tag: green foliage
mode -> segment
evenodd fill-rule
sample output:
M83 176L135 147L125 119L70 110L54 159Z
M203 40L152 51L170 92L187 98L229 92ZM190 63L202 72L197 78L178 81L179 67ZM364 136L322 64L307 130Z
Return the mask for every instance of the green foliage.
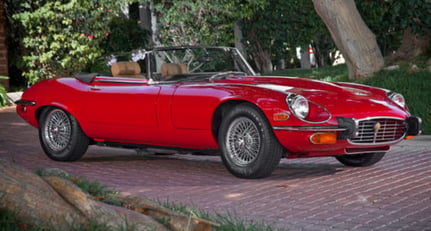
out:
M227 1L221 0L183 1L167 0L169 1L155 1L155 8L160 20L160 40L162 44L169 45L194 45L198 44L213 45L230 45L234 42L233 33L233 24L238 20L249 16L264 4L266 0L257 0L243 1L239 0Z
M272 227L264 223L260 223L255 221L248 221L236 218L236 216L231 214L225 215L217 214L214 220L216 222L220 224L220 226L215 228L215 230L220 231L272 231L273 229Z
M273 230L270 226L263 223L259 223L255 221L249 221L238 219L236 215L232 214L220 214L210 215L198 209L187 206L183 204L173 203L168 201L164 202L158 201L159 204L164 207L176 212L192 216L199 218L213 221L221 225L214 228L214 230L221 231L271 231Z
M375 35L380 48L383 53L389 55L390 52L397 49L400 44L402 36L401 37L400 31L395 29L395 25L392 25L391 20L388 20L388 16L392 13L388 3L384 0L370 1L366 1L356 0L356 5L360 13L366 24Z
M0 231L55 231L59 229L54 227L50 228L46 228L36 227L30 226L22 222L16 218L16 214L5 210L0 210ZM70 230L77 231L113 231L130 230L128 229L122 229L114 230L110 229L106 224L99 224L94 221L90 221L90 224L86 225L77 225L73 224Z
M140 27L139 21L123 16L114 16L109 23L109 30L110 32L106 39L101 42L100 49L104 51L103 55L90 62L83 71L85 72L110 73L110 66L107 65L108 59L111 55L114 55L118 61L130 61L131 54L134 50L141 49L148 47L148 38L151 34L150 32Z
M6 88L2 85L0 83L0 107L2 107L6 105L7 103L7 92ZM9 79L9 77L7 76L0 76L0 80L5 79Z
M388 17L391 21L392 25L400 26L400 29L404 30L407 28L411 28L415 32L419 34L423 32L431 27L431 1L427 0L410 0L406 1L390 0L384 0L387 4L391 11Z
M88 194L98 198L104 197L111 194L115 194L115 190L110 189L103 185L95 181L90 181L85 179L77 178L73 178L73 176L70 180L75 184L83 191Z
M90 63L103 54L103 50L99 48L100 43L105 40L109 32L108 27L109 20L120 8L123 2L112 1L108 0L74 0L64 1L58 0L52 1L36 0L19 0L13 2L12 19L17 24L16 29L21 28L23 55L20 63L23 70L23 75L32 83L36 82L42 79L51 78L58 76L67 75L77 72L83 69Z
M408 28L410 28L416 33L420 34L431 28L431 2L427 0L411 0L407 1L391 0L377 0L371 1L355 0L358 10L369 28L375 33L378 43L384 54L389 55L392 51L397 49L401 42L403 32Z
M6 103L7 96L7 92L4 86L2 85L0 85L0 107L1 107L5 106L7 102Z
M23 230L18 226L18 222L16 219L16 214L14 214L4 210L0 210L0 231L18 231Z
M133 19L122 16L116 16L111 19L109 26L109 30L110 32L108 38L101 43L101 47L107 54L119 52L131 51L135 49L140 49L145 48L148 44L148 39L147 39L151 32L141 28L138 21Z
M296 59L296 48L301 46L307 49L309 44L314 40L319 47L318 51L327 54L329 49L334 47L333 43L329 42L329 48L327 40L331 41L325 26L320 18L315 11L312 1L306 0L285 1L279 0L268 0L264 9L255 12L252 17L242 20L242 25L244 36L249 43L246 50L254 57L260 57L266 55L274 62L278 60L283 59L290 61Z

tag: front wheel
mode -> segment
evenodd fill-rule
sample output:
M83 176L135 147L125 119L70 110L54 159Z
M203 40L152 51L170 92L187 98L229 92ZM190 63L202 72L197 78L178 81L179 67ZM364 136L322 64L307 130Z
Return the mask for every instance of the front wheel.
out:
M222 154L222 160L227 169L235 176L243 178L261 178L269 176L279 163L283 153L284 149L278 142L269 124L263 114L256 108L252 105L246 104L241 104L229 111L223 119L219 130L218 139Z
M74 161L79 159L84 155L87 150L90 140L83 132L75 118L64 110L57 108L46 108L42 113L39 122L39 138L43 149L49 158L60 161Z
M345 155L335 156L336 159L343 164L347 166L357 167L361 167L370 166L375 164L381 160L384 156L386 152L377 152L375 153L369 153L350 155Z

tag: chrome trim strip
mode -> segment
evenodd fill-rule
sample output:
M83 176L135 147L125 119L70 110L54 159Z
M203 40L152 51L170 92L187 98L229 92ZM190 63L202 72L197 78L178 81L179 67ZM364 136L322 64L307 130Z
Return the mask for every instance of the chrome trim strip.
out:
M101 79L98 79L94 80L94 82L105 83L116 83L133 84L148 84L147 80L117 80L115 79L111 80Z
M405 138L405 134L399 139L395 140L386 142L370 143L355 143L353 142L349 139L347 139L348 143L354 145L364 146L375 145L387 145L394 144L401 141Z
M274 125L273 130L290 131L296 131L315 132L330 132L344 131L348 130L345 128L341 128L334 126L292 126L275 126Z
M388 117L382 116L378 116L374 117L367 117L360 119L356 119L354 120L361 121L365 120L380 119L391 119L404 121L405 120L404 118L396 117L386 116Z
M256 74L252 67L251 66L246 60L243 56L241 52L237 49L231 49L234 50L234 54L235 53L239 56L241 61L242 61L242 64L246 64L245 65L250 72L252 76L256 76Z
M389 148L386 150L365 150L354 152L347 152L347 149L344 150L346 156L347 155L352 155L361 154L368 153L383 152L389 152L392 148L390 145Z

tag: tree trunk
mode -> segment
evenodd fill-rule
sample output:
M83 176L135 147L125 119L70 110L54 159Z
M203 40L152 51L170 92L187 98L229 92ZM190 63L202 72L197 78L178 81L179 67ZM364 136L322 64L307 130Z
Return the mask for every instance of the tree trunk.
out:
M152 30L152 13L150 7L150 3L148 2L144 3L139 3L139 16L141 27L142 28L148 31L152 32L150 36L148 36L148 44L151 46L155 45L154 44L154 42L152 38L152 34L154 33Z
M309 49L308 51L307 47L301 47L301 52L300 50L301 58L300 62L301 66L301 69L310 69L311 67L310 56Z
M424 35L418 35L413 32L411 28L407 28L404 32L401 46L397 50L388 60L388 65L400 61L406 61L418 56L422 54L431 48L431 32L427 31Z
M254 57L254 60L258 70L259 71L262 73L271 72L273 71L273 67L271 59L271 52L266 50L267 51L261 51L257 53L257 57Z
M242 32L242 28L241 27L240 22L236 22L234 26L234 31L235 43L235 47L240 51L243 56L247 59L247 56L245 48L243 41L244 40Z
M366 25L362 19L356 7L354 0L313 0L314 7L316 11L320 16L326 25L334 42L345 58L349 72L349 79L355 79L371 77L376 72L382 69L384 65L384 60L375 38L375 36Z
M0 210L4 210L16 213L17 220L33 227L61 230L75 230L80 227L85 227L91 223L104 225L111 229L126 230L133 228L133 230L154 230L159 231L170 230L165 226L154 219L165 221L171 230L185 231L194 230L212 230L212 226L218 225L212 222L187 216L170 211L155 204L142 199L138 200L125 197L118 197L129 207L133 206L137 210L132 210L122 207L109 205L95 200L91 197L83 192L74 184L62 178L55 176L50 176L42 178L35 174L21 167L0 158ZM147 215L141 214L145 211Z
M150 2L139 3L139 14L140 24L142 28L152 33L149 35L148 40L148 44L151 46L160 46L161 44L159 40L159 25L157 21L157 17L154 11L154 4L152 1Z
M268 49L264 49L259 42L257 42L253 44L254 48L254 51L252 55L258 72L263 73L268 72L272 72L273 68L271 57L271 51Z

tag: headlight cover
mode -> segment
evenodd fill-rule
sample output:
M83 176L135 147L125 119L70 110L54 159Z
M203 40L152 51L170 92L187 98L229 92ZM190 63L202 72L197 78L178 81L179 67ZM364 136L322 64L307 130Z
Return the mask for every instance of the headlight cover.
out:
M389 92L387 95L388 98L393 102L399 106L404 109L406 105L404 97L402 95L398 93L393 92Z
M291 94L286 99L286 101L289 107L294 114L299 118L303 120L308 116L309 112L309 104L307 99L301 95Z

